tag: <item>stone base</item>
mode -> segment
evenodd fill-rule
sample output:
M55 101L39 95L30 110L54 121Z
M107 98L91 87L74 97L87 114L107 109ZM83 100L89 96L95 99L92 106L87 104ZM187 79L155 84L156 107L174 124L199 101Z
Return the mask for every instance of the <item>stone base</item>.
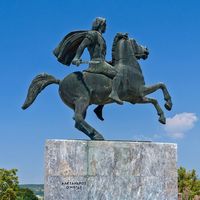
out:
M176 164L177 156L177 145L175 144L144 142L118 141L96 141L74 140L47 140L46 144L45 161L45 200L177 200L178 195L177 186L177 168Z

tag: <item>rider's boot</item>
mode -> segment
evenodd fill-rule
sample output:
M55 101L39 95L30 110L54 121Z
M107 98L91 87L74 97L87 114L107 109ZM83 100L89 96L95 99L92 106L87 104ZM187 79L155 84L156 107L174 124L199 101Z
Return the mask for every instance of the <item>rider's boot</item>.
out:
M121 105L123 104L123 102L119 97L117 92L121 81L121 77L118 75L117 74L113 80L112 86L112 90L109 96L109 98L110 98L117 103Z
M95 113L98 118L102 121L104 120L102 113L102 112L104 105L98 105L94 110Z
M119 97L116 91L112 91L109 96L109 98L116 102L117 103L121 105L123 105L123 101L119 99Z

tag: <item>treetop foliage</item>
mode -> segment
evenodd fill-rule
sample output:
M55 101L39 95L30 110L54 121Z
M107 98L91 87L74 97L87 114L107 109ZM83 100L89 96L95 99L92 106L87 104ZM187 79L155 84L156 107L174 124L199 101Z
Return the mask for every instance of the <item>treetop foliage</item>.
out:
M192 199L196 196L194 195L200 195L200 180L199 180L195 170L187 171L184 167L180 167L178 170L178 191L183 194L183 199Z

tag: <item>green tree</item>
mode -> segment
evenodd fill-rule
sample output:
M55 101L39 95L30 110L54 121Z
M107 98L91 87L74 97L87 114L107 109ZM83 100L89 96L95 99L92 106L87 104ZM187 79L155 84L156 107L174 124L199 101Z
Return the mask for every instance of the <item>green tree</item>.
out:
M38 200L38 199L30 189L26 188L19 188L19 183L17 173L17 169L13 169L9 170L3 169L0 168L0 200Z
M187 199L191 200L193 199L195 195L200 195L200 180L198 180L198 177L195 170L194 169L191 171L186 171L186 169L182 167L181 166L178 170L178 187L179 193L182 193L183 195L183 199Z
M19 190L17 196L17 200L38 200L38 198L34 195L33 191L27 188L19 188Z
M15 169L8 170L4 169L1 169L0 167L0 200L16 200L17 196L18 186L18 179L17 174L16 176L17 170Z

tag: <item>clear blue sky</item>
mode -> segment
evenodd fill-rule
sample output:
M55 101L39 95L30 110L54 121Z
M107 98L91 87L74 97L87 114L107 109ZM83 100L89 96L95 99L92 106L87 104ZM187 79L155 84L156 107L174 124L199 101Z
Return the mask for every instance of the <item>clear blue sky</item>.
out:
M199 51L200 43L200 1L174 0L145 0L141 1L137 0L121 1L117 0L99 1L61 0L57 1L41 0L28 1L22 0L0 0L0 64L1 68L0 87L1 94L0 103L0 168L19 168L20 183L42 183L44 171L44 146L45 140L50 138L61 139L88 139L83 134L74 128L73 112L63 104L58 94L58 85L52 85L45 89L38 97L36 101L28 110L24 111L20 108L26 96L28 87L34 76L42 72L46 72L61 79L73 71L86 69L86 64L79 68L73 67L66 67L56 61L52 51L65 34L73 30L84 29L90 29L91 23L96 16L101 16L107 18L107 31L104 36L108 45L107 59L111 59L111 47L113 38L117 32L127 32L141 44L146 45L150 51L149 59L140 62L147 84L153 84L161 81L166 83L172 96L174 106L171 112L165 111L166 117L172 120L172 128L159 124L156 112L152 105L131 105L127 103L123 106L115 104L106 106L104 112L105 122L99 121L93 113L92 105L88 112L87 121L103 134L106 139L149 140L160 142L174 142L178 144L178 164L190 169L196 169L200 176L200 123L197 119L200 115L200 97L199 93L200 77ZM161 91L149 96L157 98L163 108L164 103ZM175 137L174 130L182 133L181 137ZM88 55L86 52L83 58L88 59ZM178 115L181 119L173 116Z

